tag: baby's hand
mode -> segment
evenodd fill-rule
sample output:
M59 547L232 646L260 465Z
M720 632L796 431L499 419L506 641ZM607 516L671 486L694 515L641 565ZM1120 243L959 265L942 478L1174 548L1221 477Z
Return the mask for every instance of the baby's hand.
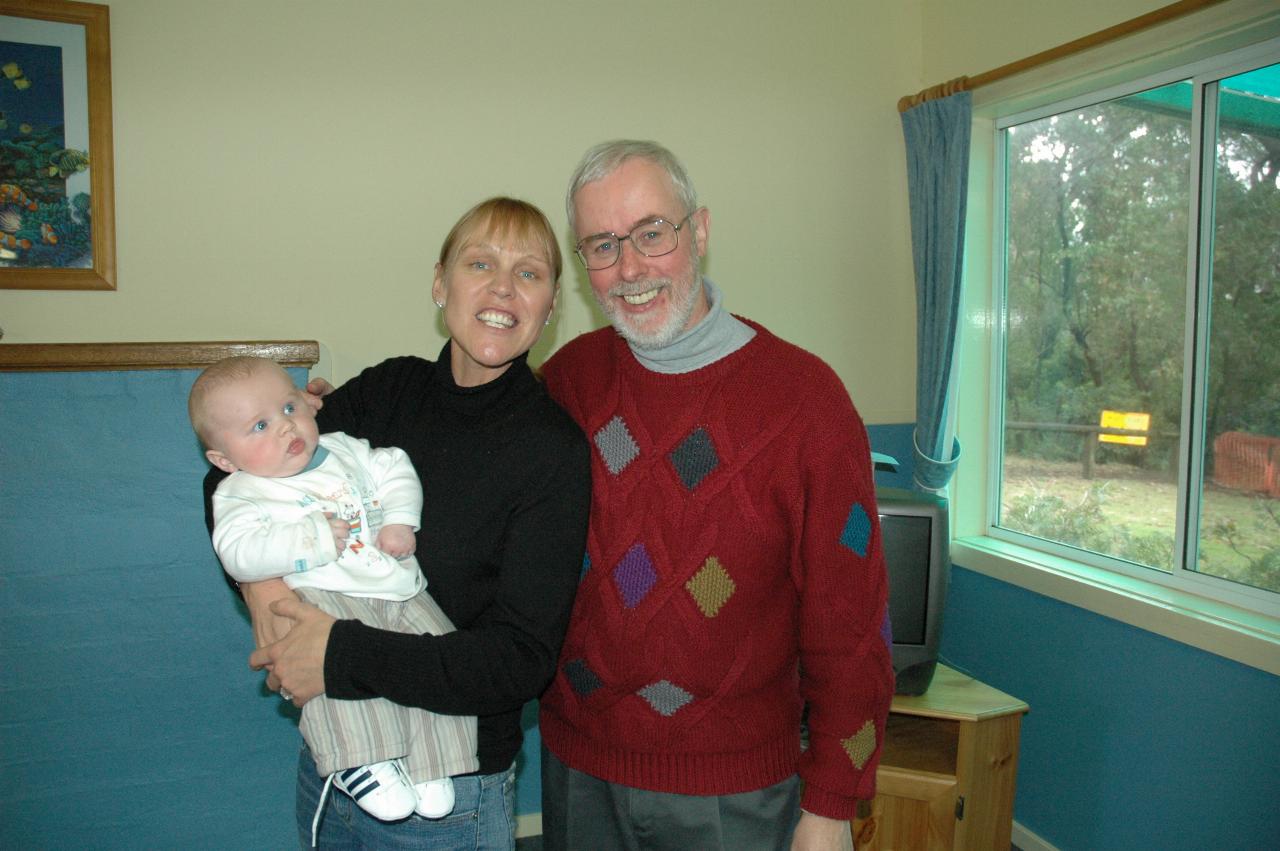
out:
M382 527L378 534L375 545L379 550L397 559L401 559L413 554L416 549L416 537L411 526L404 524L389 524Z
M334 537L334 541L337 553L340 555L346 547L347 540L350 534L350 524L346 521L336 517L333 514L326 512L325 516L327 520Z

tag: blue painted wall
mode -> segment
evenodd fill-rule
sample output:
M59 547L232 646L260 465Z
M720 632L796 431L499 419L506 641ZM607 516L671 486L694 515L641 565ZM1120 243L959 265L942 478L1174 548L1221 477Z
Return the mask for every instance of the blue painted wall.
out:
M1032 709L1023 722L1015 820L1063 851L1131 851L1135 849L1240 851L1280 847L1280 678L1272 675L956 566L951 573L940 653L948 664L1027 702ZM877 484L909 488L912 463L911 426L869 426L873 450L896 456L902 465L898 474L877 473Z
M252 638L246 611L225 583L205 531L200 486L208 465L187 421L185 401L196 370L69 373L0 373L0 517L0 649L0 775L7 779L0 800L0 848L273 848L294 847L294 779L298 749L297 711L262 686L262 675L247 669ZM541 811L536 714L531 703L524 724L534 733L518 760L517 813Z
M0 525L0 775L7 779L0 800L0 847L172 847L182 839L208 848L293 847L293 781L298 745L295 711L263 688L261 675L246 668L251 636L246 612L224 582L205 533L199 484L207 466L186 419L185 400L197 370L68 373L0 373L0 512L9 521ZM526 743L518 762L517 813L541 811L535 706L525 712Z
M914 424L892 424L888 425L867 425L868 436L872 451L890 456L898 462L898 468L895 472L885 471L877 471L875 475L876 485L907 489L913 484L911 478L914 466L913 441Z
M0 374L0 516L0 586L4 613L0 626L0 759L7 792L0 797L0 848L292 847L292 782L299 745L293 710L261 687L262 677L246 667L252 640L246 614L222 579L204 527L199 484L207 466L186 419L185 398L196 371Z
M1136 849L1241 851L1280 848L1280 678L956 566L950 582L941 654L949 664L1027 702L1031 708L1023 721L1015 816L1019 823L1063 851L1132 851Z
M185 401L195 371L0 374L0 556L0 770L7 791L0 798L0 848L169 848L180 842L208 848L293 847L293 767L299 742L294 711L264 689L245 663L252 638L243 608L225 585L205 534L198 486L206 464L186 422ZM1280 679L956 567L951 582L942 649L947 662L1027 701L1033 707L1024 724L1016 819L1063 850L1280 848L1280 715ZM517 788L517 813L539 812L538 743L531 705ZM876 475L880 485L909 484L910 426L871 426L872 447L902 460L903 472Z

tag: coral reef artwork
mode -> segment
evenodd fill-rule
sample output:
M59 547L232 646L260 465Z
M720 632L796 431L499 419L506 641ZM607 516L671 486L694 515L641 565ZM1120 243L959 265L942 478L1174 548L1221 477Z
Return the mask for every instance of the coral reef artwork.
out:
M89 169L89 152L67 146L64 137L63 86L61 48L0 40L0 268L88 268L92 266L90 199L88 192L69 189L69 178Z

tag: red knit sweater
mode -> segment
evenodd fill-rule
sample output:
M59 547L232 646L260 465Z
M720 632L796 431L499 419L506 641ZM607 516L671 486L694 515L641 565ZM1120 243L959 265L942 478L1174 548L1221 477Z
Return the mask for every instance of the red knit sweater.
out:
M594 776L638 788L686 794L727 794L764 788L799 771L805 782L803 809L832 818L852 818L856 799L870 799L894 682L886 626L887 592L868 442L863 425L835 372L819 359L750 322L757 334L747 346L691 374L665 375L644 369L611 327L576 338L543 366L548 388L593 442L591 514L587 556L556 678L542 699L540 724L544 742L566 765ZM801 755L801 711L809 703L810 748Z

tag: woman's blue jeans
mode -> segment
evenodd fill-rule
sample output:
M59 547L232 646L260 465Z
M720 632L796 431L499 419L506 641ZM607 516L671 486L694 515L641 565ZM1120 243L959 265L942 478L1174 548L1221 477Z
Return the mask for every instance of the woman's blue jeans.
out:
M369 851L439 849L443 851L513 851L515 829L514 798L515 772L513 766L506 771L490 775L455 777L455 810L443 819L426 819L415 815L398 822L383 822L366 813L348 796L335 788L330 790L317 835L319 848ZM296 812L299 841L302 848L311 847L312 825L324 782L318 774L309 749L303 746L299 759Z

